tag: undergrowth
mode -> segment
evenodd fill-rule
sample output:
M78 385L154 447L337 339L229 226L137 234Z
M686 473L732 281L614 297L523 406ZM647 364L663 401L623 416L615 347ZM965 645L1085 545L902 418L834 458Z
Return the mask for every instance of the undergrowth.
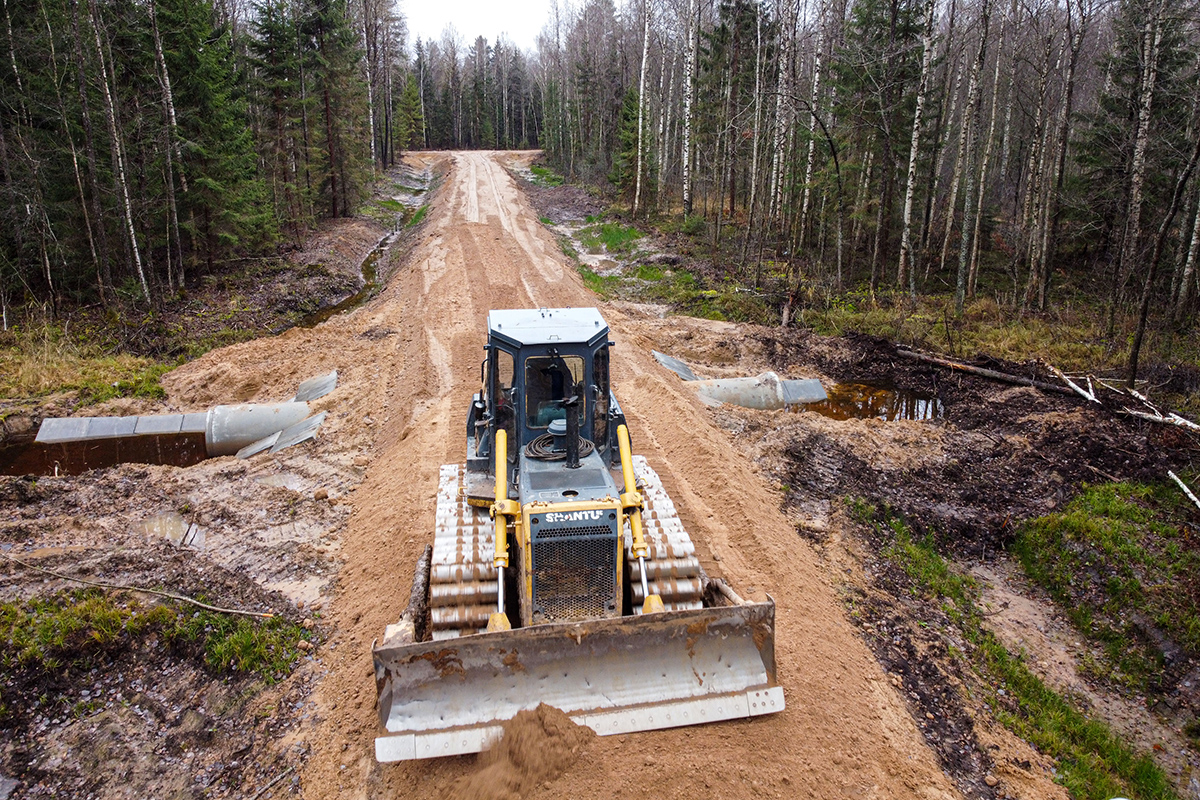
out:
M546 187L554 187L563 185L565 178L550 168L536 164L529 167L532 174L532 182L536 185Z
M107 593L98 589L82 589L22 602L0 602L0 683L8 685L17 673L53 675L89 670L117 652L135 648L143 638L153 635L176 651L198 655L209 672L215 675L240 674L254 675L269 685L289 673L299 653L298 643L312 635L304 629L279 617L261 619L213 612L174 602L145 604L123 593Z
M1029 577L1048 591L1080 631L1099 644L1105 656L1092 665L1093 672L1139 691L1156 688L1163 675L1163 644L1169 642L1193 655L1200 652L1200 608L1197 604L1197 577L1200 573L1200 551L1194 542L1195 528L1181 521L1195 512L1174 484L1152 485L1112 483L1087 487L1061 511L1024 523L1013 547Z
M148 358L117 352L95 339L70 335L57 325L49 324L29 330L13 329L0 342L0 396L29 398L43 396L58 392L76 390L85 401L100 402L116 397L162 398L166 395L158 380L175 366Z
M602 245L610 253L618 253L631 252L634 243L645 235L635 228L611 222L603 222L581 230L578 235L582 244L589 249L597 248Z
M963 656L978 679L982 695L997 721L1057 761L1057 779L1077 800L1106 800L1116 795L1149 800L1169 800L1177 796L1165 774L1148 755L1136 753L1102 722L1088 717L1065 698L1054 691L1026 666L1021 656L1012 653L983 625L983 616L977 604L978 590L972 578L959 572L938 553L931 539L915 539L904 522L860 501L852 504L851 513L861 521L870 521L889 541L880 554L902 570L908 581L908 589L914 596L936 604L960 630L967 646Z
M406 224L407 229L414 227L422 222L428 211L429 207L427 204L419 207Z

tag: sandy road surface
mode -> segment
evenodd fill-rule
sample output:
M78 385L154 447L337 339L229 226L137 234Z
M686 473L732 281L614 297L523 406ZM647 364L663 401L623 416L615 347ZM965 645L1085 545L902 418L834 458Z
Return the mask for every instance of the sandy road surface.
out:
M347 457L366 468L363 482L349 496L353 510L342 540L340 585L326 616L336 631L319 655L316 723L294 734L313 749L301 778L305 798L434 797L452 793L451 783L480 769L476 756L380 766L372 758L376 723L370 644L404 607L416 558L432 536L438 466L464 458L463 420L478 379L487 312L491 308L596 305L503 167L504 154L456 153L420 242L384 292L370 305L325 325L237 348L241 363L272 363L276 382L336 366L344 376L323 441L339 437ZM629 418L636 451L645 455L665 482L710 574L723 575L751 598L771 594L777 602L777 659L789 709L772 717L628 736L591 739L567 771L535 787L532 797L725 797L956 797L902 702L850 625L815 556L778 509L779 498L697 400L654 362L648 350L654 326L618 308L604 307L615 341L613 372L616 392ZM175 388L193 395L228 392L221 363L203 360L180 371Z

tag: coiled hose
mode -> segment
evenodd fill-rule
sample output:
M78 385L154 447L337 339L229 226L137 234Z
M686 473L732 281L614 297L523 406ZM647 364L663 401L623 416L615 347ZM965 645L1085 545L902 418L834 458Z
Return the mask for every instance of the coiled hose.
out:
M554 436L548 433L539 436L527 444L524 450L525 456L537 460L554 461L566 459L566 451L557 451L553 450L554 442ZM579 458L585 458L595 450L595 446L592 441L579 437Z

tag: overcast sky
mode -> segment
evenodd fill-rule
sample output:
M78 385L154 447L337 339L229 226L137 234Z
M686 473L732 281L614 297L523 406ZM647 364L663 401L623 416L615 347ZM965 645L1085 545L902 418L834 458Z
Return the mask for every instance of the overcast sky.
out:
M549 0L401 0L400 7L407 20L410 47L418 37L424 40L439 40L446 25L453 25L465 44L470 45L480 34L493 43L501 33L523 50L532 51L538 34L547 22L549 13Z

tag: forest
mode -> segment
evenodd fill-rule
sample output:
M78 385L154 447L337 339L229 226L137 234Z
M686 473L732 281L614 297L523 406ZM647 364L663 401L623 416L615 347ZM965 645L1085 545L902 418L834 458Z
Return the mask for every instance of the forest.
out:
M438 40L410 41L403 16L392 0L2 0L8 56L0 70L0 296L4 318L29 303L158 306L201 277L297 246L318 221L353 214L378 175L406 149L543 148L549 164L570 179L604 187L629 219L668 221L702 239L729 282L774 293L782 324L815 288L901 295L950 293L958 311L979 295L1018 313L1041 312L1085 296L1103 310L1110 336L1120 320L1134 320L1134 359L1147 324L1187 330L1196 312L1200 211L1200 4L1189 0L643 0L554 4L533 52L523 52L505 39L467 38L449 27Z

